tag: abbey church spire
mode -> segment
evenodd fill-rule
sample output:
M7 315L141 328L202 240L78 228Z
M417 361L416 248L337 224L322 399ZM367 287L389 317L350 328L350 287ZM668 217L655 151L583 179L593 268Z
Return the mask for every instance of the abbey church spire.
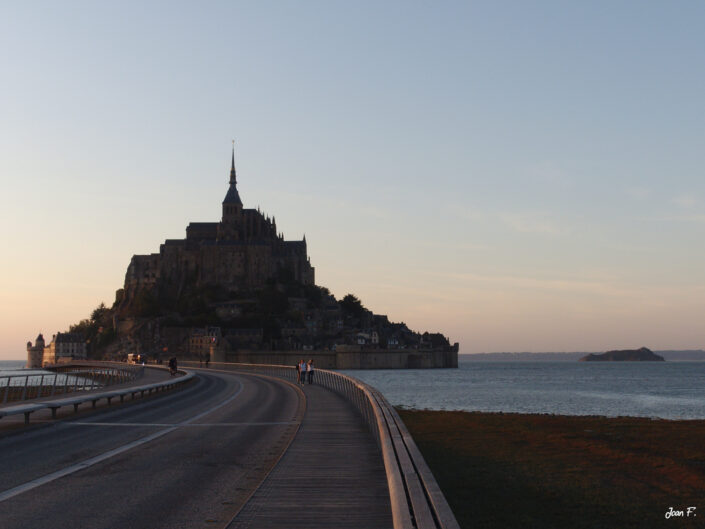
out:
M233 145L231 167L229 184L229 188L223 203L225 214L225 205L236 205L241 207L243 205L238 193L236 183L236 173L234 161L234 139L233 141Z
M230 184L232 185L236 185L236 173L234 161L234 141L233 139L232 146L232 160L231 165L230 180Z

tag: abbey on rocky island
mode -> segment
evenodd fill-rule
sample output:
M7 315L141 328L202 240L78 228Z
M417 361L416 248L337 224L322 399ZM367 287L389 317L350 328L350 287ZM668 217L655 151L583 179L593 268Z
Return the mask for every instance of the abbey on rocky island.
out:
M71 326L68 333L57 335L55 351L44 344L41 334L35 346L27 343L28 363L35 366L83 357L124 360L132 353L145 354L155 362L167 355L176 355L183 359L209 359L214 362L257 363L294 366L303 354L314 360L319 368L362 369L457 367L459 344L453 344L441 333L414 332L403 323L394 323L364 307L356 296L349 294L339 301L326 287L315 285L315 271L308 258L306 239L288 241L278 232L275 220L256 209L244 209L237 187L233 147L228 190L222 202L222 213L220 222L192 222L187 226L185 239L165 240L158 253L132 256L126 272L124 286L116 292L115 302L109 308L102 303L85 319Z

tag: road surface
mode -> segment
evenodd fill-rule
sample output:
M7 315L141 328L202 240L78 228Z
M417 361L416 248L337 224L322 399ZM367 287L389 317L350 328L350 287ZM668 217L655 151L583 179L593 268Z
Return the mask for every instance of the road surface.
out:
M4 529L159 528L225 528L282 455L295 435L304 414L305 399L298 388L278 380L232 373L200 371L192 384L179 391L60 421L48 422L40 428L0 435L0 527Z

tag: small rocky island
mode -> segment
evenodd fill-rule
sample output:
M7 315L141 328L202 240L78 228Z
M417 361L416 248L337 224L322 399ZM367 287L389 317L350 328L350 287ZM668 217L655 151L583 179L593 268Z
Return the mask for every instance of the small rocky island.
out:
M654 361L664 362L664 358L654 353L649 349L645 347L641 347L640 349L628 350L614 350L599 354L589 354L579 359L579 361Z

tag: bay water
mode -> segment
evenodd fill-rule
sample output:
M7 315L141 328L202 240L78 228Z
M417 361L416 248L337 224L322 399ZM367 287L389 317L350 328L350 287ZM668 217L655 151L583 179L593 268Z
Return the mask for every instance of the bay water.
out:
M28 373L28 370L25 370L26 360L0 360L0 376L5 375L9 375L24 374Z
M555 414L562 415L632 416L671 419L705 419L705 362L489 362L463 361L461 356L458 369L398 370L349 370L343 371L377 388L394 405L418 409Z

